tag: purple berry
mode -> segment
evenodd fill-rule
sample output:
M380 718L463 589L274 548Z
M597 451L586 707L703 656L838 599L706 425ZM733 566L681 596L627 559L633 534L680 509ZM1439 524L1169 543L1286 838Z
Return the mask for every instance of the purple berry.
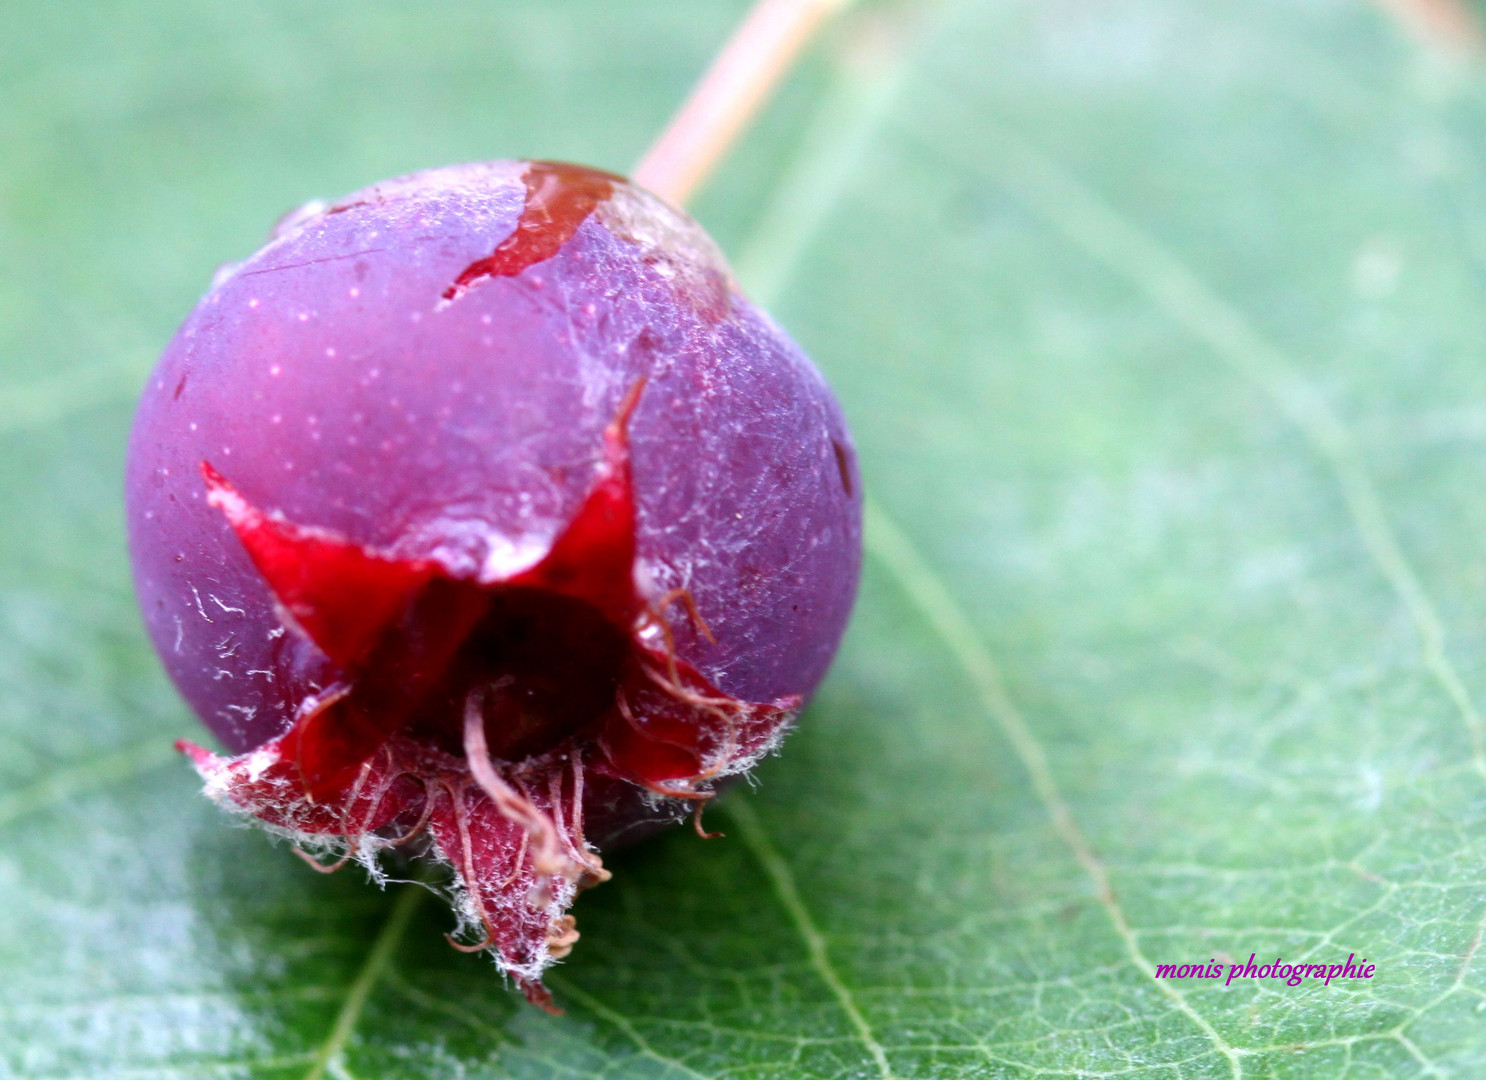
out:
M551 1006L540 972L577 938L567 908L579 888L608 878L597 850L683 817L770 750L823 675L845 626L859 576L861 507L850 439L829 389L797 347L737 290L718 251L693 221L614 175L552 162L496 162L434 170L386 182L290 220L257 255L223 273L172 341L148 385L133 428L127 476L130 537L138 594L153 641L180 691L236 758L184 744L214 799L317 853L375 864L378 851L403 843L450 868L460 922L537 1003Z

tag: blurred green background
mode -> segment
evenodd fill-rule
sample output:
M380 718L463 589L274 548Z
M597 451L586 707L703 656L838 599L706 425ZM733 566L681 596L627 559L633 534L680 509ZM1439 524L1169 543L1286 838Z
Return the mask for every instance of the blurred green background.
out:
M123 548L119 475L133 398L155 356L223 261L243 257L290 206L422 167L503 155L566 158L626 171L743 11L737 2L189 2L58 4L14 0L0 8L0 1078L987 1077L1473 1077L1486 1074L1486 723L1486 71L1466 40L1422 41L1390 10L1358 0L861 0L814 50L693 210L832 380L853 423L871 496L869 565L857 616L832 677L781 755L710 819L731 835L709 844L682 830L612 859L616 879L577 904L583 942L551 982L567 1016L540 1015L505 989L488 962L446 948L447 913L405 891L376 892L353 871L325 879L207 805L170 742L197 729L163 677L137 623ZM1378 966L1370 982L1325 987L1156 981L1153 966L1250 955L1311 963L1364 955Z

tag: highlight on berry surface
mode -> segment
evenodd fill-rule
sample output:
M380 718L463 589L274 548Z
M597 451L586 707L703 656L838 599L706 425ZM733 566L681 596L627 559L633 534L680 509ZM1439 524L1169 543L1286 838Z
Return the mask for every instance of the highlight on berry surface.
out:
M600 852L701 812L726 779L746 772L773 748L825 672L850 614L860 566L861 492L851 441L831 392L797 347L739 292L720 253L693 220L618 176L565 163L502 161L439 169L391 180L289 218L260 252L223 272L171 343L148 385L133 428L127 475L131 552L143 615L168 672L228 753L181 743L216 802L286 838L323 870L358 860L380 880L394 848L443 868L441 884L456 910L455 947L489 953L534 1003L552 1007L541 973L575 944L574 896L609 877Z

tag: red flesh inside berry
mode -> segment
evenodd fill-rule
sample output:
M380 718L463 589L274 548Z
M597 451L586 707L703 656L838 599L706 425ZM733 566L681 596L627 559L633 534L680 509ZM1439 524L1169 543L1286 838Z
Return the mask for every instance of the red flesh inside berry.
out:
M492 254L469 265L443 294L444 300L453 300L484 277L515 276L528 267L554 256L596 208L611 196L615 183L624 183L622 178L599 170L557 162L535 161L530 163L523 176L526 193L525 205L515 228L496 248Z

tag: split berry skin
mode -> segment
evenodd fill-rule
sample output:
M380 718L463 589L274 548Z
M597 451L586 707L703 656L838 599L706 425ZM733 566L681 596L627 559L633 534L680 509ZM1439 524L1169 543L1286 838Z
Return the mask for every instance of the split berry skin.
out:
M439 169L389 181L295 216L252 258L224 270L168 347L144 392L130 442L126 491L131 553L144 620L175 685L233 757L181 743L214 800L336 865L354 857L378 875L378 854L394 846L446 866L460 949L488 951L534 1003L552 1008L541 972L577 940L569 906L578 890L608 878L599 852L697 812L726 778L744 773L773 748L826 671L846 624L860 572L861 500L853 446L831 391L798 348L738 291L718 250L691 219L615 175L558 163L505 161Z

